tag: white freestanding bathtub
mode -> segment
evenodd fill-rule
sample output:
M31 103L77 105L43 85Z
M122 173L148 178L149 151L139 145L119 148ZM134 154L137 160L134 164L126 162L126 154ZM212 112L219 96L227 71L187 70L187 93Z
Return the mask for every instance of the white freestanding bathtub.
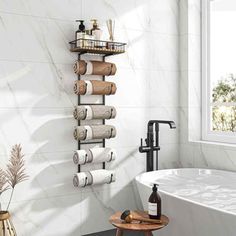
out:
M159 183L159 191L162 198L162 213L168 216L170 220L169 225L163 229L155 232L154 235L167 236L236 236L236 173L232 172L216 170L187 168L189 169L182 168L184 169L176 169L160 170L141 174L135 178L144 209L147 210L147 205L148 199L152 191L151 188L152 183Z

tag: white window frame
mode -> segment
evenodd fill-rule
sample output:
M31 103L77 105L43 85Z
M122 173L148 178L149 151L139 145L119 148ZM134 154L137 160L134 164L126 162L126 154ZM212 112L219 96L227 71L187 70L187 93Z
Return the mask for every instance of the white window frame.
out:
M202 59L202 69L201 67L202 73L202 140L206 141L217 142L221 142L225 143L236 144L236 132L223 132L211 131L210 126L211 128L211 120L212 122L211 113L211 105L210 93L211 95L210 86L210 57L209 59L210 52L209 48L210 40L210 31L209 33L210 25L210 0L201 0L202 14L201 21L202 40L202 44L201 42L202 47L201 49L202 51L201 55ZM231 104L224 104L225 105L233 105Z

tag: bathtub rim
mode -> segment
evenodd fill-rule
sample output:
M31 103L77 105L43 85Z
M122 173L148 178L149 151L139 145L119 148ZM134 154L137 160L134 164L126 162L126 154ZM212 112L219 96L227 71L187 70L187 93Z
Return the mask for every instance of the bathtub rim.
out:
M230 211L220 209L220 208L215 207L206 205L199 202L194 201L177 195L172 194L168 192L158 189L159 192L169 196L174 197L181 200L197 205L201 206L202 207L208 208L216 211L223 212L223 213L231 215L236 216L236 211L235 213ZM162 171L162 172L167 171L174 170L172 171L177 170L183 169L186 170L194 170L192 169L199 170L207 170L214 171L225 172L234 173L236 176L236 172L232 171L215 169L203 168L175 168L171 169L164 169L153 171L150 172L157 172ZM150 188L150 193L151 195L151 190L152 186L150 185L148 185L138 180L139 179L140 179L142 175L148 174L149 172L144 172L142 173L141 173L135 177L136 185L137 183L137 182Z

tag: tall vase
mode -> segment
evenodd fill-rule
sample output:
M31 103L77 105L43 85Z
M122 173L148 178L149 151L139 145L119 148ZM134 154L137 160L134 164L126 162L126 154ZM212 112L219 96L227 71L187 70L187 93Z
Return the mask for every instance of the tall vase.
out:
M0 211L0 236L17 236L15 229L12 223L10 217L11 219L11 217L8 211Z

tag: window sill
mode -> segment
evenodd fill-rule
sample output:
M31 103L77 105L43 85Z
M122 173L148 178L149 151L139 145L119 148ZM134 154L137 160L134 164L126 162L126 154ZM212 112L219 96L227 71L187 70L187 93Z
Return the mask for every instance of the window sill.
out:
M188 142L192 145L197 145L197 146L199 145L209 147L209 146L222 147L224 149L230 149L235 151L236 149L236 144L226 143L219 142L203 141L205 140L193 141L192 140Z

